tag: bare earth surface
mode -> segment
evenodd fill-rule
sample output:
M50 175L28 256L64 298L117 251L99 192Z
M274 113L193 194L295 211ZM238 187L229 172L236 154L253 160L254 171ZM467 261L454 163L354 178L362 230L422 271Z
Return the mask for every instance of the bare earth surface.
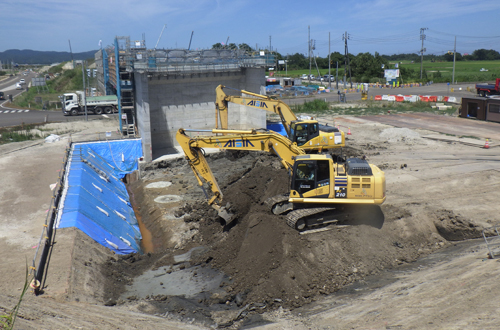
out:
M438 135L437 118L417 115L420 128L411 128L415 117L394 118L398 127L386 125L387 117L336 117L335 121L345 131L350 128L346 151L353 156L363 156L386 172L387 200L380 208L356 208L349 220L326 231L301 235L287 226L283 217L270 214L263 203L267 198L287 191L288 177L276 159L270 155L244 152L211 154L208 159L225 195L238 215L237 223L225 229L214 212L208 207L190 169L183 159L168 159L141 166L141 173L128 178L128 188L137 214L149 231L143 231L145 255L115 256L74 228L57 231L42 296L25 296L16 325L20 329L181 329L229 328L290 329L497 329L500 287L496 280L500 274L497 259L488 259L482 230L500 223L498 215L500 154L498 147L483 150L484 140L471 138L471 131L484 132L486 123L450 117L456 125L441 125L448 135ZM6 313L14 306L23 283L26 262L31 265L52 195L49 185L57 181L69 135L62 133L60 141L52 143L30 142L0 146L0 245L2 253L0 313ZM102 138L105 131L116 131L117 122L102 120L64 128L59 131L82 130L72 135L73 141ZM467 141L449 135L456 126L455 136L468 136ZM493 133L499 124L487 123ZM490 135L492 146L499 141ZM333 116L319 120L333 122Z

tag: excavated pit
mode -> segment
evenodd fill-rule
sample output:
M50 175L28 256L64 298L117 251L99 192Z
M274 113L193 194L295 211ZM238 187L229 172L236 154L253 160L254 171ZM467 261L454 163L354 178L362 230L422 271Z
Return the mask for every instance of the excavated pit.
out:
M448 244L445 238L453 240L480 237L481 230L449 210L435 210L427 208L414 217L412 209L386 203L381 207L361 208L355 220L331 227L328 231L302 235L285 224L284 216L272 215L263 203L268 197L287 192L289 178L276 157L266 154L242 152L224 152L206 156L224 194L224 200L231 204L231 209L238 217L229 227L224 227L215 210L208 206L191 170L183 160L172 160L148 165L141 170L142 176L138 181L129 180L128 188L138 217L151 234L143 243L151 248L148 254L111 258L103 267L104 273L111 272L104 297L107 304L123 304L139 300L149 303L143 312L160 315L175 315L182 320L192 318L204 325L229 325L238 320L251 320L257 323L262 322L258 314L281 307L293 309L306 305L369 276L376 275L385 270L410 263ZM181 196L182 200L173 199L164 204L156 201L166 196ZM377 152L377 147L371 146L372 152Z

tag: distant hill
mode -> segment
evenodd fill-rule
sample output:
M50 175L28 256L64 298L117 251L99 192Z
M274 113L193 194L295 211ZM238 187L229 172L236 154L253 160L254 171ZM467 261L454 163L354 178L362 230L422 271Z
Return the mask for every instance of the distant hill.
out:
M71 60L71 53L67 52L45 51L24 50L12 49L0 53L0 60L3 64L8 63L11 61L18 64L50 64L63 62ZM77 53L73 53L73 60L86 60L91 58L93 59L95 54L98 50L92 50L92 51Z

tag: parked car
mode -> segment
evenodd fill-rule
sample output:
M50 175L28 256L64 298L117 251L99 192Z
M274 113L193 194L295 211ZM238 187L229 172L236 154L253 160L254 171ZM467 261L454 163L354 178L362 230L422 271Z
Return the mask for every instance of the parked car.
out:
M25 79L20 79L20 83L19 81L20 84L25 84Z
M326 81L331 81L331 82L335 81L335 77L332 75L324 75L323 77L325 82Z
M310 79L313 80L315 79L315 76L311 74L309 78L309 75L307 74L302 74L301 79L306 80Z

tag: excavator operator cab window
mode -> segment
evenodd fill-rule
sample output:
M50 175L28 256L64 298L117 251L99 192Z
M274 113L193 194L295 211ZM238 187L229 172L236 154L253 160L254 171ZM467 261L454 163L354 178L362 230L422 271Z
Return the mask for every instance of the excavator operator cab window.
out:
M298 146L302 146L315 137L319 136L319 125L316 123L293 123L291 126L292 141L297 143Z
M296 163L294 167L294 174L292 186L292 188L301 194L316 188L316 161L301 161Z
M298 125L294 125L294 131L295 135L293 141L294 142L296 142L298 146L301 146L305 144L308 140L308 125L306 124L296 124Z
M330 168L329 161L327 160L318 160L317 163L317 173L318 187L320 186L329 185L330 177Z

